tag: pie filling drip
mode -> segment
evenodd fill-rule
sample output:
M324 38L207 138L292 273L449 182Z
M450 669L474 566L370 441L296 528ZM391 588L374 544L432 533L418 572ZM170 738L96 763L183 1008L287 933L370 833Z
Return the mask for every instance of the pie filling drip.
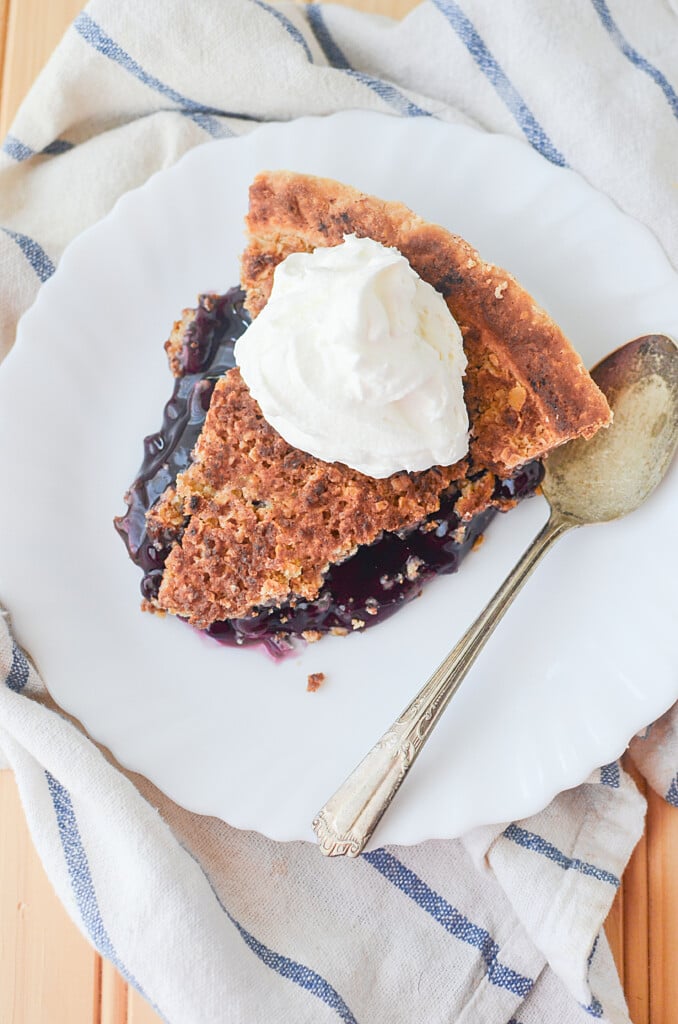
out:
M383 620L420 593L425 582L437 575L454 572L495 515L496 509L486 509L462 524L453 509L460 492L452 488L443 498L440 508L411 530L384 534L373 544L360 547L352 557L328 570L320 594L312 601L301 600L273 608L261 608L253 616L214 623L204 631L225 645L263 644L272 655L280 656L292 649L291 637L301 636L311 640L326 632L359 631ZM223 295L201 295L194 319L185 332L182 350L174 364L179 373L170 399L165 408L161 430L145 439L142 467L126 495L127 512L114 521L132 560L144 572L140 591L147 602L157 597L166 559L178 535L168 533L160 543L151 541L146 530L146 513L191 461L191 453L202 429L215 381L234 365L233 346L250 324L241 288L234 288ZM497 482L493 497L512 503L533 493L544 474L540 463L530 462L511 477Z

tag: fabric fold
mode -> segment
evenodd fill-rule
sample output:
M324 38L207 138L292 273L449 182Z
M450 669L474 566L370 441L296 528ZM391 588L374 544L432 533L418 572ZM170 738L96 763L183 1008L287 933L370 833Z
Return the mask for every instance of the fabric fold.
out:
M285 1022L463 1022L469 1024L575 1024L591 1019L628 1024L629 1018L602 926L643 825L644 801L616 761L530 819L478 829L461 839L378 849L351 863L326 861L307 843L281 844L180 808L145 779L119 767L53 705L39 677L2 618L0 632L0 749L14 771L32 836L57 894L85 935L172 1024L270 1020ZM678 267L678 223L674 169L678 135L678 38L675 5L649 0L641 14L631 0L580 0L576 14L551 0L517 0L491 7L476 0L426 0L399 23L335 5L206 0L198 7L173 0L153 5L132 0L92 0L68 31L20 110L0 154L0 356L10 351L18 319L55 269L69 240L109 212L118 197L199 144L252 131L257 123L360 107L402 117L436 117L515 136L556 164L571 167L650 229ZM630 744L633 759L658 793L678 806L678 712L675 707Z

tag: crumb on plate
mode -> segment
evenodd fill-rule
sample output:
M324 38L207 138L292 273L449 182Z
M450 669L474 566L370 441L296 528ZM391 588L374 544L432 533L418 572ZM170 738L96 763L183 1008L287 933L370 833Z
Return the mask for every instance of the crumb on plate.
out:
M316 692L323 684L325 680L325 674L322 672L308 674L307 683L307 692Z

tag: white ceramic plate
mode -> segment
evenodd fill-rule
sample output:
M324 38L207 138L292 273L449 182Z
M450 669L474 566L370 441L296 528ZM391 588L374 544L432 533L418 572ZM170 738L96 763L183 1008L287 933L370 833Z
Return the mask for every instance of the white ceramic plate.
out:
M327 638L278 665L259 649L225 649L174 620L139 613L139 578L111 524L141 458L141 438L158 428L171 385L162 345L177 314L203 290L224 290L237 281L248 183L260 169L280 167L332 176L385 198L402 200L420 214L465 236L486 258L510 269L561 324L589 364L636 335L660 330L678 336L678 279L652 236L570 172L555 168L520 142L426 119L404 120L350 111L333 117L262 126L244 138L207 143L120 200L110 216L75 240L21 324L17 344L0 371L0 459L12 490L0 507L0 600L10 609L18 638L32 653L53 696L125 765L143 773L180 804L281 840L312 839L311 818L456 641L547 516L544 501L536 498L492 524L483 547L467 559L460 574L431 583L422 598L382 625L346 639ZM623 522L575 532L560 542L507 615L448 711L376 836L378 842L413 843L431 837L452 837L475 825L524 817L620 754L632 734L659 715L678 697L676 500L677 468L644 508ZM316 695L306 693L307 674L323 670L328 681Z

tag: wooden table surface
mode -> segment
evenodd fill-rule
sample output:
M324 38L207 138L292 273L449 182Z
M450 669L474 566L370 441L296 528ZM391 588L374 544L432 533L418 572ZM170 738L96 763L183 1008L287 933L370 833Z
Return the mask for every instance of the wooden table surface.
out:
M58 903L31 843L11 773L0 771L0 816L3 826L0 838L0 1024L158 1024L159 1018L134 991L130 991L115 969L94 952ZM678 1020L678 813L638 782L649 802L646 832L630 862L606 928L617 962L634 1024L675 1024ZM0 138L7 132L16 109L67 26L82 7L81 0L0 0ZM415 5L416 0L353 0L352 6L400 17Z

